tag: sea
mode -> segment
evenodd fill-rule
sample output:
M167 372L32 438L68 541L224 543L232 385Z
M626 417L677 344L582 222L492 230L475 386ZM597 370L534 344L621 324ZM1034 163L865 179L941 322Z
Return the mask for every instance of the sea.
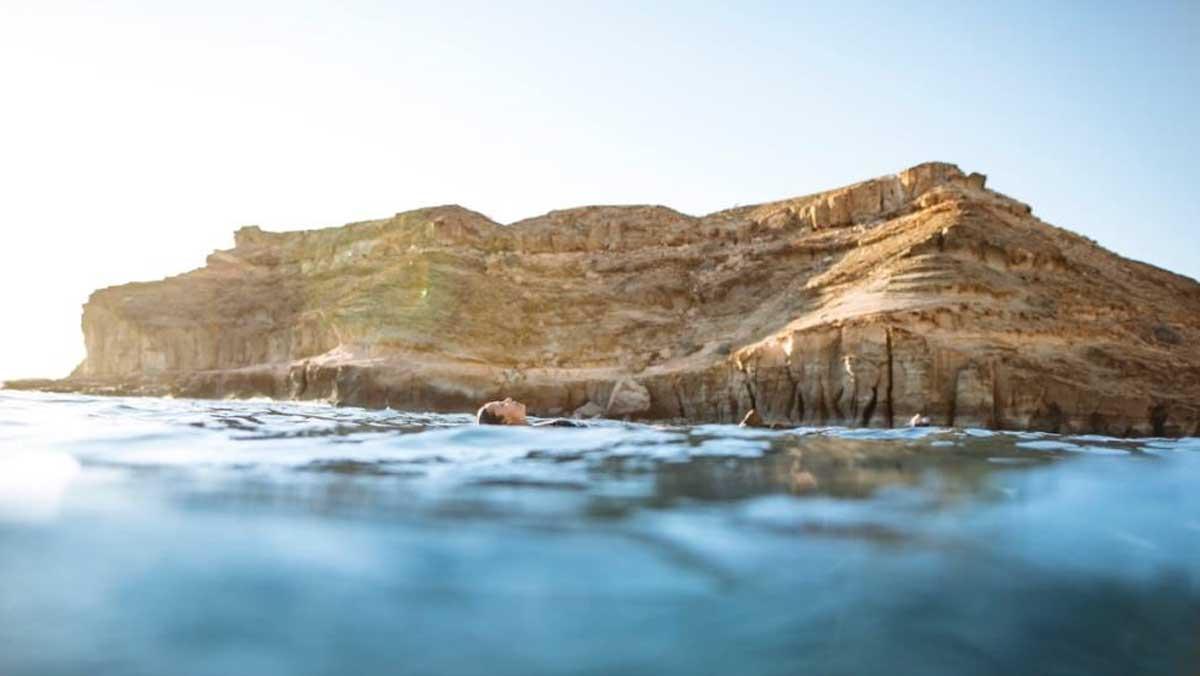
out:
M401 674L791 675L939 674L1200 674L1200 439L1126 439L964 429L747 429L729 425L663 425L595 420L584 428L475 427L470 416L352 408L313 403L103 397L0 391L0 676L259 676Z

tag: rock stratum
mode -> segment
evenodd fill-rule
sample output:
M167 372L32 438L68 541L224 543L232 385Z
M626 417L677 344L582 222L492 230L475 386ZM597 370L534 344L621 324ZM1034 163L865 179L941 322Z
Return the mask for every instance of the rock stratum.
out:
M984 177L944 163L928 163L888 176L819 194L692 217L661 206L602 206L563 210L504 226L457 205L426 208L336 228L276 233L249 226L236 232L234 248L210 254L205 267L160 281L111 287L94 292L82 311L87 358L66 380L10 382L9 387L217 398L262 396L403 409L470 411L486 400L512 395L540 416L580 414L696 422L736 422L752 407L770 424L901 427L919 413L942 425L1130 435L1200 435L1200 284L1191 279L1117 256L1085 238L1035 219L1029 206L986 188Z

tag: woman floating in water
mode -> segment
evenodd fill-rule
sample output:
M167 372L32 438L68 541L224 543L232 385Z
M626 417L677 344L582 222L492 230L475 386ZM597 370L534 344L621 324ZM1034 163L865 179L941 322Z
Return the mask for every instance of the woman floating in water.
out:
M526 405L511 398L485 403L477 412L477 425L507 425L526 426L585 427L584 424L561 418L529 424L526 417Z
M476 422L480 425L505 425L524 426L587 427L582 423L560 418L533 423L527 422L525 405L509 397L502 400L492 401L485 404L478 409ZM777 429L785 429L789 427L778 423L766 423L755 409L751 409L738 426ZM926 427L931 425L930 417L918 413L909 420L909 427Z

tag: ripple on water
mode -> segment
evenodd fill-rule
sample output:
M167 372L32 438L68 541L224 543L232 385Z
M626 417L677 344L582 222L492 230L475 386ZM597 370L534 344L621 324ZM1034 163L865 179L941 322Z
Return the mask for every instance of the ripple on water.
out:
M1138 440L949 428L759 430L726 425L675 426L596 421L585 429L476 427L469 416L337 408L313 403L116 399L0 392L0 673L87 673L98 664L128 665L130 673L378 673L409 663L431 673L467 673L486 663L489 673L1020 673L1030 668L1059 673L1164 673L1200 653L1200 521L1200 440Z

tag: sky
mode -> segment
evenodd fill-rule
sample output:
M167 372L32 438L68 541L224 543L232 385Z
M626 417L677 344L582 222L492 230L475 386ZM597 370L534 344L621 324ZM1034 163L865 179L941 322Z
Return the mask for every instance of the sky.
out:
M80 308L95 288L177 274L203 265L210 251L232 247L232 231L245 224L284 231L334 225L454 202L505 222L584 204L664 204L691 214L817 192L938 159L989 175L989 186L1032 205L1039 218L1086 235L1123 255L1200 279L1200 2L825 3L701 2L181 2L0 0L0 313L0 378L66 375L84 357Z

